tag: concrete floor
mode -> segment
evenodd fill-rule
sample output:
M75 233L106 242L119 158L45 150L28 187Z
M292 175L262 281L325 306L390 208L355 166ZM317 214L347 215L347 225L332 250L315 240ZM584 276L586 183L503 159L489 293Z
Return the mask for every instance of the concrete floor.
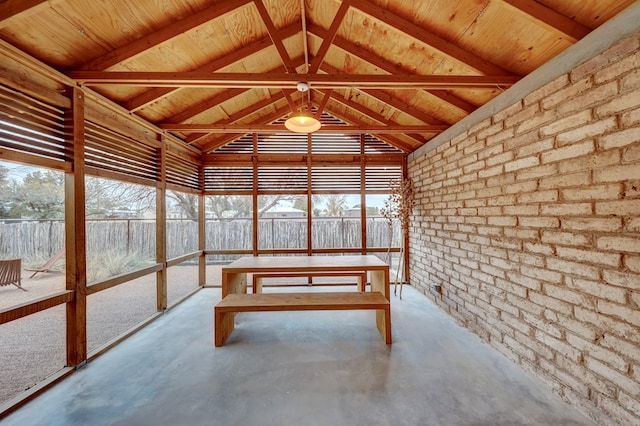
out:
M374 313L369 311L299 312L277 312L242 314L237 317L236 329L223 347L213 348L212 308L220 297L219 289L204 289L144 329L1 421L3 425L294 425L592 425L591 421L564 403L542 384L472 334L461 328L413 288L405 286L402 300L392 298L393 346L385 345L375 326Z

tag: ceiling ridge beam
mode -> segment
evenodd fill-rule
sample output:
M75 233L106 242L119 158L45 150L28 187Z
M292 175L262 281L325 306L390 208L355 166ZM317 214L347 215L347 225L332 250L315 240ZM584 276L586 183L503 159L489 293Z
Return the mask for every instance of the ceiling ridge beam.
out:
M171 87L229 87L293 88L299 82L300 74L274 73L267 75L260 73L219 73L197 72L149 72L127 71L70 71L65 74L84 86L109 85ZM368 74L306 74L305 81L317 88L354 88L413 89L474 89L504 87L511 86L520 80L520 76L506 75L420 75L416 74L402 75Z
M150 49L205 23L220 17L232 11L253 1L254 0L227 0L222 2L214 4L205 9L153 32L90 61L79 67L79 69L86 70L105 70L124 61L132 58Z
M393 75L414 75L414 74L397 65L392 63L368 50L358 47L345 39L338 37L334 37L334 45L352 55ZM426 92L469 114L476 110L476 106L448 92L441 90L426 90ZM309 25L309 32L321 38L325 37L326 30L317 25Z
M242 60L248 56L259 52L264 49L271 47L272 43L270 37L265 37L257 41L216 59L194 70L196 72L215 72ZM151 89L140 94L126 101L123 106L130 111L134 112L161 98L169 95L174 92L183 89L174 87L161 87ZM296 34L299 30L297 25L294 24L279 30L278 35L282 38L287 38Z
M499 0L527 19L533 21L543 26L549 30L562 34L568 41L574 43L581 39L589 33L591 29L552 9L544 5L532 0Z
M379 20L403 33L407 36L417 40L470 68L484 75L507 74L512 74L500 67L472 53L467 51L427 30L422 27L367 0L354 0L352 6L357 9L374 18Z

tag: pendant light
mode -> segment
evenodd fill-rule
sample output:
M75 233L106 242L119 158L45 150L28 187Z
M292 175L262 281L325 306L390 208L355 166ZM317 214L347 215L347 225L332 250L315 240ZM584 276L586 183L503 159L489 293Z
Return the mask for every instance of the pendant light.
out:
M302 110L295 113L288 118L285 122L285 127L292 132L301 133L311 133L321 128L321 122L308 112ZM297 90L303 93L303 100L304 98L304 93L308 91L309 87L307 83L302 82L297 84Z

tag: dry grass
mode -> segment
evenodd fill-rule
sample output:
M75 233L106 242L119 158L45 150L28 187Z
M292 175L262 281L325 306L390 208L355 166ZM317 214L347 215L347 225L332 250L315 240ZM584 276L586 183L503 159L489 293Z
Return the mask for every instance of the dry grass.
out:
M58 306L42 312L4 324L0 328L0 404L15 396L63 368L66 360L65 349L65 306ZM156 313L156 274L151 274L90 296L87 302L87 344L90 352ZM42 273L33 278L28 278L31 273L23 271L22 286L29 291L23 291L12 285L0 287L0 310L51 295L65 289L64 275L57 273ZM192 264L168 268L168 300L170 305L197 288L197 267ZM207 266L207 283L220 284L220 266Z

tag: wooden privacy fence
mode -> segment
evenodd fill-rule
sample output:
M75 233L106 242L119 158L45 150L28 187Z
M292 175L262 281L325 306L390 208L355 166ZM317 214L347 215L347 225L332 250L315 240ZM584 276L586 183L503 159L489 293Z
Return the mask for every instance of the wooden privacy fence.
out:
M0 223L0 258L16 257L32 261L50 258L64 246L64 222L56 220L25 221L5 220ZM87 254L111 251L137 254L143 258L154 259L156 243L155 221L136 219L87 220ZM361 246L361 223L358 218L334 217L314 217L312 221L312 235L314 248L352 248ZM265 218L259 220L259 249L307 248L307 218ZM251 218L231 219L207 219L205 228L206 248L210 250L251 250L253 226ZM167 223L167 255L169 259L198 250L198 223L192 220L170 219ZM388 221L380 218L367 220L367 246L372 247L389 247ZM399 227L394 225L392 247L399 247L401 238ZM217 260L223 260L225 256L218 256Z

